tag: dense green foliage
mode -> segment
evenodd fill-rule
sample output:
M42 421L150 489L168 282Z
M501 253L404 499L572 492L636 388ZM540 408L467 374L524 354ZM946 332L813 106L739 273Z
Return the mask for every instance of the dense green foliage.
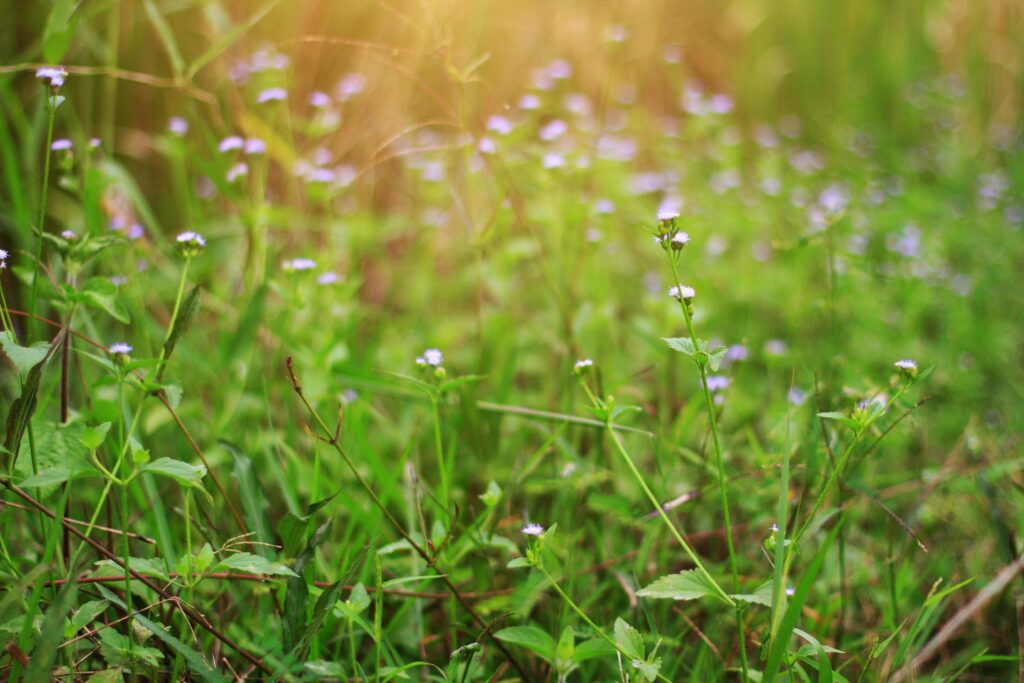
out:
M804 2L766 18L745 45L794 60L793 78L754 83L765 65L738 66L722 85L703 80L697 59L665 39L631 59L642 24L591 28L592 53L524 55L525 77L495 86L482 46L443 35L444 69L409 71L405 44L348 47L393 56L394 72L316 69L272 25L289 19L276 2L244 8L144 0L135 6L59 3L21 15L0 75L1 416L4 424L0 542L0 672L13 680L512 680L1011 680L1020 665L1022 490L1024 137L973 90L978 72L944 65L923 24L932 14L874 8L836 28L832 71L818 72L813 36L828 22ZM909 40L869 58L862 35L881 26ZM856 107L840 85L813 100L814 85L833 76L868 94ZM392 100L396 80L425 100ZM185 28L194 19L210 34L206 45ZM787 44L790 16L808 21Z

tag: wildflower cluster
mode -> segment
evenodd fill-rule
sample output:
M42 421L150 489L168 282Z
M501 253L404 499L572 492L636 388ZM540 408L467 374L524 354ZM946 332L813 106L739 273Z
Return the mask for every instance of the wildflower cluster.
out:
M49 66L40 68L36 72L36 78L50 88L51 92L56 93L63 85L68 73L63 67L57 66Z
M0 270L7 269L7 260L9 256L8 252L4 249L0 249Z
M658 217L657 232L654 238L655 242L661 246L664 250L678 252L682 250L690 240L690 238L687 232L679 230L677 226L678 212L667 210L659 212Z

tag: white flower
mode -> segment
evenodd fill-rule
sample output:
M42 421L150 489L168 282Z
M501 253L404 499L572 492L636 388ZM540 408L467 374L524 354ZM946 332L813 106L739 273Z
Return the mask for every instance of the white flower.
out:
M257 97L257 103L261 104L276 101L285 101L287 98L287 91L282 88L269 88L260 92Z
M894 365L900 372L902 374L912 379L916 377L918 372L918 367L916 362L911 359L902 359L894 363Z
M245 145L245 140L238 136L230 136L223 139L219 144L219 151L223 153L230 151L243 149Z
M539 132L539 137L545 141L552 141L563 135L568 129L568 125L562 119L555 119L542 127Z
M328 285L333 284L339 282L341 278L337 273L329 271L321 274L317 277L317 283L321 285Z
M201 247L206 246L205 238L201 235L193 231L186 231L177 235L176 239L179 244L194 244Z
M788 596L791 596L795 595L795 588L791 587L787 587L785 590L785 594Z
M331 99L329 95L320 91L314 91L310 96L310 105L320 109L327 108L331 103Z
M668 295L678 300L682 300L688 302L692 300L695 296L695 292L694 288L683 285L681 286L674 286L668 290Z
M591 358L583 358L585 359L580 359L575 362L574 367L575 371L581 372L588 368L593 367L594 363Z
M368 81L364 75L357 73L349 73L343 77L337 86L336 93L339 100L343 101L347 101L353 96L358 94L364 90Z
M69 241L77 239L77 235L74 231L68 230L64 230L60 233L62 238Z
M227 172L225 177L227 182L232 183L248 174L249 169L247 164L243 162L239 162L231 167Z
M177 235L176 241L180 254L187 259L194 257L204 249L206 245L206 241L203 236L193 231L186 231Z
M487 129L500 135L506 135L512 132L514 128L514 124L506 117L498 115L493 115L488 118L486 125Z
M443 355L441 351L435 348L430 348L425 351L420 358L422 359L424 365L428 365L434 367L439 367L443 361Z
M256 138L248 138L245 143L244 148L245 154L251 155L264 154L267 149L267 145L262 139Z
M674 210L670 208L665 208L658 211L657 217L658 221L667 221L675 219L679 217L679 212Z
M36 77L54 89L61 88L68 73L63 67L54 66L40 68L36 72Z
M175 116L170 118L168 122L168 128L169 132L176 136L181 137L185 136L188 132L189 128L189 124L187 120L182 117Z
M133 350L132 346L123 342L119 342L110 346L108 350L110 354L117 355L129 355Z
M522 528L522 532L524 535L538 537L544 534L544 528L542 525L535 523L529 523Z
M541 101L539 97L533 94L527 94L521 98L518 105L520 109L529 110L533 110L538 109L541 105Z
M674 250L681 250L690 240L688 233L681 231L674 234L671 239L671 245Z
M0 249L0 261L5 261L9 257L9 253L6 250Z
M296 258L282 263L283 269L287 271L301 271L312 270L316 268L316 262L308 258Z
M73 149L73 144L71 140L66 138L60 138L52 141L51 146L51 150L56 151L65 151Z
M728 377L719 375L712 375L707 377L706 381L708 390L711 392L717 392L725 389L732 383Z

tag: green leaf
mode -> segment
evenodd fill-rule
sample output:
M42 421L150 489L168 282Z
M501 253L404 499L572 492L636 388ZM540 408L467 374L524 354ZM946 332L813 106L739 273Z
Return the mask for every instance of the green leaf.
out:
M191 574L203 575L212 565L215 559L214 551L209 543L205 543L199 551L194 553L190 556L184 555L180 558L175 565L175 570L179 575L192 580L189 576L189 557L191 557Z
M659 658L653 661L648 661L634 660L633 665L640 670L643 675L650 683L657 679L661 664L661 659Z
M195 285L188 293L182 303L177 317L164 345L164 364L160 369L156 377L157 381L161 380L165 368L177 344L191 326L200 308L199 285Z
M86 683L122 683L124 680L123 672L119 667L96 672L86 679Z
M669 575L660 578L637 592L637 596L656 598L664 598L676 600L689 600L698 599L708 595L718 596L714 587L703 573L696 570L687 570L677 574Z
M25 381L30 371L36 366L43 362L49 351L50 345L45 342L38 342L28 347L18 344L12 333L5 331L0 334L0 345L9 359L17 369L23 382Z
M708 363L710 368L713 372L717 372L720 368L723 359L728 350L726 346L720 346L712 350L708 355Z
M165 561L161 558L151 558L129 557L129 569L144 576L151 576L159 579L165 582L171 582ZM115 574L124 575L124 570L121 565L109 559L96 561L96 566L112 568Z
M759 604L770 607L772 603L772 597L773 581L767 581L759 586L752 594L736 594L730 596L732 599L753 604Z
M234 461L233 476L238 484L244 519L248 528L255 533L255 540L268 545L259 547L258 552L266 557L270 555L269 545L275 543L266 514L267 503L268 499L256 478L252 461L239 447L226 440L221 440L217 442L230 453Z
M83 464L79 467L58 466L44 470L33 476L28 478L21 482L20 488L42 488L59 484L72 479L87 476L95 476L101 473Z
M523 647L533 652L549 663L555 662L556 644L553 637L542 629L532 626L515 626L503 629L495 633L495 637L502 641Z
M130 317L127 310L120 302L118 288L107 277L94 277L86 280L83 284L77 298L86 304L105 311L116 320L124 324L130 323Z
M556 664L559 670L563 671L567 669L572 665L575 646L575 635L572 625L564 627L557 645L556 652Z
M40 681L49 681L51 672L56 661L59 646L63 639L63 624L74 603L78 588L77 583L73 578L69 583L65 584L47 610L42 625L40 635L33 648L29 666L25 672L24 680L31 682Z
M111 628L105 628L98 632L100 643L100 651L105 660L112 665L129 665L137 661L155 667L159 664L159 660L163 658L163 654L158 649L137 645L133 647L127 637Z
M231 555L217 564L216 569L232 570L245 573L269 575L298 576L293 570L282 564L273 562L262 556L244 552Z
M692 340L687 337L680 337L678 338L663 338L667 345L672 349L680 352L692 358L696 359L697 349L695 349Z
M853 429L857 428L857 422L840 412L830 411L828 412L821 412L817 414L819 418L838 421Z
M643 661L645 658L645 647L643 637L639 631L620 618L617 618L614 627L615 642L620 650L632 659Z
M111 426L111 422L105 422L93 427L87 428L80 437L80 441L85 447L91 451L97 450L104 442Z
M53 5L44 28L42 42L44 59L51 64L56 64L62 61L72 41L77 23L77 17L75 13L77 6L76 0L56 0Z
M192 465L183 461L163 457L142 466L140 471L172 478L185 488L196 488L206 493L201 482L207 471L204 465Z
M110 603L106 600L97 600L84 603L72 616L64 631L64 639L71 639L77 632L90 624L101 614L106 610Z
M594 638L576 645L573 658L577 664L590 659L607 656L615 656L617 651L606 641L602 638Z

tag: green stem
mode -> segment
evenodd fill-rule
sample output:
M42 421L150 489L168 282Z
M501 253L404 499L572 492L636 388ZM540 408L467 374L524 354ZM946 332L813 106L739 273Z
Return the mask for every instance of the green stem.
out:
M190 264L191 262L191 257L186 257L179 280L174 306L172 310L172 314L168 325L164 343L160 351L158 359L158 366L156 372L156 379L159 383L163 375L164 369L163 362L166 357L167 344L171 337L179 314Z
M709 388L706 361L696 363L699 371L706 410L710 426L715 454L720 496L729 560L733 593L739 593L739 579L737 561L731 525L731 519L721 441L712 396ZM688 306L682 297L682 287L675 258L670 252L669 259L677 290L680 295L678 299L695 352L700 353L698 339ZM737 604L737 619L742 669L742 681L748 681L748 670L744 629L741 606Z
M447 516L449 508L449 491L447 467L442 438L441 424L440 403L439 398L435 397L433 400L433 425L435 448L440 476L440 498L443 509Z
M651 490L629 454L609 420L607 431L612 441L647 497L680 545L701 574L708 580L722 599L731 606L736 606L735 602L721 587L704 566L702 562L668 515L663 506Z
M47 203L48 180L50 171L51 149L56 110L56 95L49 89L47 95L48 122L47 133L47 139L44 158L44 171L42 183L37 226L37 245L35 269L30 293L29 306L30 315L27 324L29 332L28 339L33 338L37 298L38 284L40 276L43 248L43 239L45 218Z
M815 515L822 505L828 494L837 481L865 428L861 427L854 432L854 437L843 452L818 495L816 500L805 520L792 540L794 550L797 545L811 523Z

